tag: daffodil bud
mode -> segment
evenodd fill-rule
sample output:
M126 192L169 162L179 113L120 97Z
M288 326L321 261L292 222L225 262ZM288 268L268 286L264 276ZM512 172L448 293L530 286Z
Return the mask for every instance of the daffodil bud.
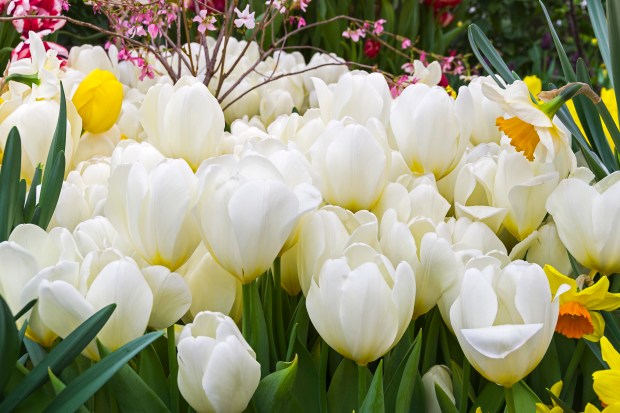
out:
M72 100L83 122L83 129L91 133L101 133L106 131L114 125L120 113L123 96L123 90L122 85L111 72L99 69L95 69L87 75L78 87L73 96Z

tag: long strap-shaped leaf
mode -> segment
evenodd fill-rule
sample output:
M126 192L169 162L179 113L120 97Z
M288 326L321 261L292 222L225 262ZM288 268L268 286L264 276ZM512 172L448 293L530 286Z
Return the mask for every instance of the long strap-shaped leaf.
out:
M611 74L611 56L609 46L607 21L601 0L587 0L587 7L594 33L596 37L597 43L605 65L607 68L609 73Z
M14 391L10 393L0 405L0 412L9 412L13 410L34 391L49 379L48 370L49 368L56 376L75 359L81 352L93 339L103 327L113 312L116 306L115 304L110 304L97 312L83 323L56 346L25 378Z
M607 0L608 37L610 54L610 66L607 67L614 88L620 87L620 6L619 1ZM616 101L620 103L620 94L616 92Z
M4 153L2 167L0 171L0 242L7 240L12 230L16 215L19 205L18 201L19 189L19 181L21 165L21 141L19 133L15 126L10 131L7 140Z
M63 412L72 412L77 410L82 405L115 374L118 370L143 349L163 335L163 331L156 331L140 337L126 344L88 369L76 379L69 383L53 402L45 409L44 413Z

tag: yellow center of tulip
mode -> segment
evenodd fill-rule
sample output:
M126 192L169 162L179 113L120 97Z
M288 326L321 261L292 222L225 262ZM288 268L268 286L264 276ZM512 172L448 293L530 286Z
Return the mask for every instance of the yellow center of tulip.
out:
M574 301L568 301L560 306L558 321L556 327L556 331L564 335L569 338L573 338L578 339L588 334L592 334L594 331L594 326L590 314L584 305Z
M534 126L524 121L517 117L506 119L503 117L498 117L496 120L496 124L501 131L511 139L511 144L519 151L523 151L527 159L531 161L534 159L534 151L540 140Z

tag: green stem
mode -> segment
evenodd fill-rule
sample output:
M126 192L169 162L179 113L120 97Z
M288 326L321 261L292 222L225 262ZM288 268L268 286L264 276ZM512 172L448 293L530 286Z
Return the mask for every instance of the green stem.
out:
M361 409L362 405L366 395L367 389L367 377L366 372L367 368L366 366L358 365L358 404Z
M469 387L469 382L471 366L467 358L464 356L463 365L463 374L461 390L459 404L459 412L463 413L467 412L468 397Z
M282 310L282 298L280 257L277 257L274 262L273 266L274 286L274 309L273 313L275 318L275 329L276 341L279 357L286 351L286 343Z
M508 413L517 413L514 399L513 388L511 387L504 387L504 391L506 403L506 406Z
M178 365L176 353L175 336L174 324L167 328L167 343L169 366L169 385L171 409L171 413L179 413L179 392L177 383Z
M563 384L562 390L560 394L560 399L564 400L566 398L566 394L569 388L571 388L571 383L575 374L577 368L582 356L585 346L584 339L580 339L577 344L563 378Z
M251 296L252 290L252 283L242 284L242 333L245 339L249 342L251 341L250 320Z

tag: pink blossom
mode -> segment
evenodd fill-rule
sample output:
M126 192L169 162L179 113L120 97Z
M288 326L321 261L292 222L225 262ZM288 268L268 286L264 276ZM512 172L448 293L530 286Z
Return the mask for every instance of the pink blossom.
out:
M193 21L200 23L197 29L199 32L204 34L208 30L213 31L217 28L213 25L216 21L215 16L209 16L207 10L201 10L198 16L194 17Z
M298 23L297 27L298 29L302 27L306 26L306 22L304 18L303 17L299 17L298 19Z
M32 57L30 47L30 40L26 40L19 43L11 53L11 62ZM63 67L67 64L66 60L68 59L68 50L62 46L56 43L45 41L43 41L43 46L46 51L51 50L56 51L56 55L61 61L61 67Z
M307 8L311 0L294 0L293 3L292 8L298 8L305 12L307 11Z
M241 11L237 8L234 9L235 13L236 13L238 18L234 20L234 23L237 28L244 26L248 29L252 30L255 26L255 12L249 13L249 5L246 5L245 10Z
M351 40L354 42L358 42L361 38L365 38L366 33L365 32L362 28L359 28L355 30L353 30L349 28L344 32L342 34L343 37Z
M402 40L401 49L406 49L410 47L411 47L412 43L410 39L406 38L405 38Z
M380 19L374 22L374 27L372 33L377 36L379 36L384 30L383 24L387 22L386 21L385 19Z
M265 3L265 4L275 8L282 14L285 13L286 9L286 6L284 5L282 0L267 0Z
M28 16L60 16L64 10L68 7L66 0L12 0L7 7L7 15L15 17ZM51 33L59 29L65 25L65 21L58 19L46 19L31 18L27 19L18 19L11 21L15 28L20 33L25 33L33 31L43 36Z
M409 62L407 62L401 66L401 68L405 73L412 74L414 73L414 67L413 63Z

